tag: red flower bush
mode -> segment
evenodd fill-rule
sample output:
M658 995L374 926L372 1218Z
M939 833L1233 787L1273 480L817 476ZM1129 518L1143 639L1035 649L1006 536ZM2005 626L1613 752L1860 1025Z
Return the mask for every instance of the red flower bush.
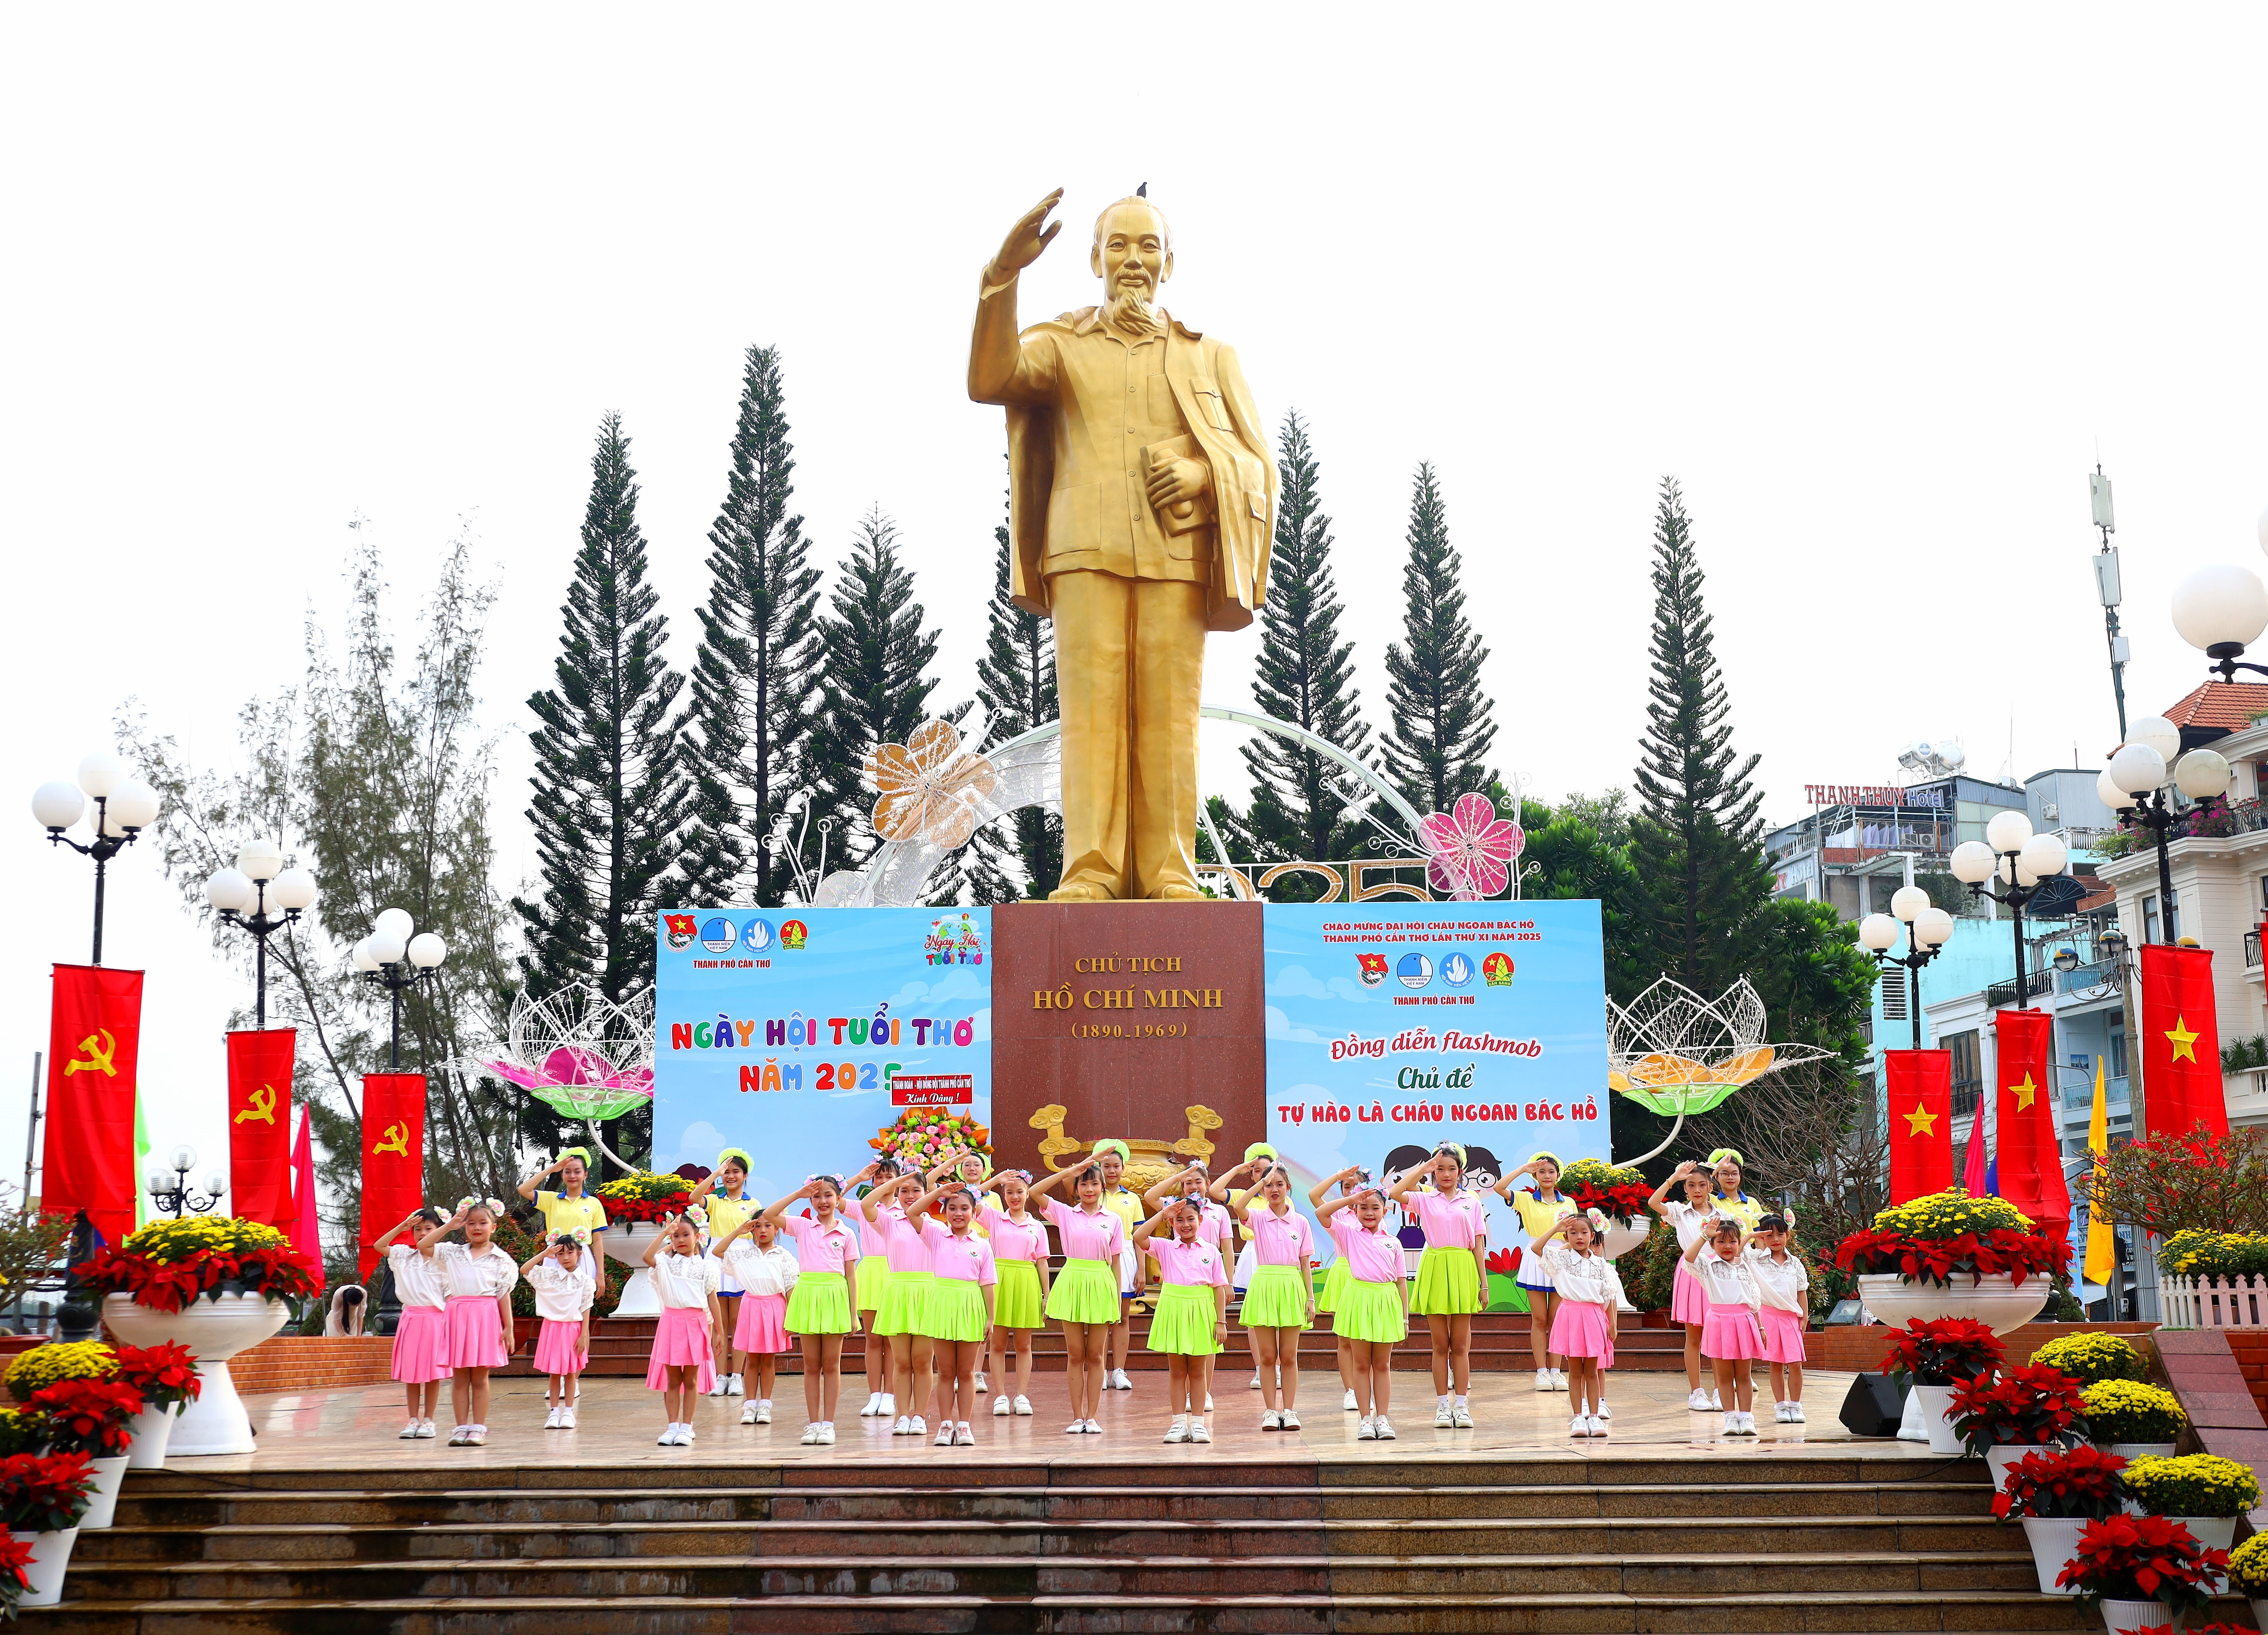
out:
M602 1200L611 1226L641 1222L660 1223L666 1216L683 1214L690 1203L689 1192L679 1192L664 1198L654 1199L606 1197Z
M285 1244L237 1252L213 1251L168 1263L117 1248L104 1247L80 1269L82 1285L99 1293L123 1293L151 1309L175 1313L199 1298L225 1292L223 1285L233 1284L273 1298L309 1298L318 1293L312 1263L305 1254Z
M1625 1222L1646 1219L1649 1214L1650 1189L1642 1184L1602 1185L1579 1182L1566 1194L1581 1212L1596 1208L1610 1219Z
M1981 1455L1986 1448L2005 1443L2041 1445L2057 1442L2073 1431L2085 1411L2078 1381L2051 1367L2042 1366L2009 1369L1994 1377L1980 1374L1956 1385L1951 1404L1954 1427L1971 1453Z
M2002 1488L1992 1502L1994 1514L2001 1520L2041 1519L2101 1520L2119 1513L2125 1491L2120 1475L2128 1462L2122 1457L2084 1445L2061 1452L2026 1455L2007 1470Z
M120 1366L117 1380L140 1391L147 1407L167 1407L195 1401L201 1393L202 1381L196 1371L196 1359L186 1345L165 1341L149 1348L122 1345L115 1348Z
M11 1618L21 1592L29 1587L28 1569L32 1558L32 1545L27 1542L18 1542L6 1533L0 1533L0 1606L4 1606Z
M2117 1515L2089 1521L2078 1533L2075 1554L2058 1575L2058 1587L2077 1589L2084 1600L2159 1600L2177 1610L2206 1605L2220 1576L2227 1573L2228 1551L2204 1548L2185 1526L2164 1517Z
M1835 1263L1853 1275L1895 1274L1948 1287L1956 1275L1970 1275L1972 1287L1985 1276L2007 1272L2019 1287L2029 1278L2063 1271L2070 1255L2067 1239L2001 1228L1942 1238L1918 1238L1900 1231L1870 1228L1850 1234L1836 1248Z
M1968 1318L1949 1318L1926 1322L1917 1318L1892 1335L1887 1359L1890 1373L1910 1374L1917 1384L1949 1386L1992 1374L2001 1365L2005 1353L1998 1339L1988 1327Z
M92 1456L113 1456L126 1454L132 1440L127 1425L145 1404L141 1391L114 1380L63 1379L34 1393L26 1406L46 1418L50 1427L52 1449L58 1453L85 1453Z
M55 1455L21 1454L0 1461L0 1528L29 1532L58 1531L76 1525L90 1503L96 1477L89 1456L82 1453Z

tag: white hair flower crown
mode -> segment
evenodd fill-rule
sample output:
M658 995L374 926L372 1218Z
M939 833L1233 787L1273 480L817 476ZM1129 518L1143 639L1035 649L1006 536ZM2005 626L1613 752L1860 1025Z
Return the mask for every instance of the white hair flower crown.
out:
M703 1205L695 1203L688 1205L680 1218L694 1224L696 1228L705 1232L709 1225L708 1212Z
M476 1206L483 1207L494 1216L502 1216L505 1207L501 1201L492 1197L488 1198L468 1196L458 1200L455 1212L461 1214L468 1212Z
M553 1241L555 1244L571 1243L581 1248L588 1248L591 1240L591 1234L588 1227L578 1226L555 1234Z
M1593 1207L1585 1212L1585 1217L1589 1222L1595 1234L1602 1234L1608 1230L1609 1221L1603 1211L1596 1207Z

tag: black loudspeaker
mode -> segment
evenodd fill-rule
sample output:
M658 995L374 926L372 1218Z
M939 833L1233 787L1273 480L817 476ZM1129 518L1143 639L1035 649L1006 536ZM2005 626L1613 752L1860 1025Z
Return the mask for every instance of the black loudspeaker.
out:
M1889 1439L1896 1436L1903 1418L1904 1403L1911 1386L1906 1382L1881 1373L1861 1373L1854 1379L1839 1414L1840 1422L1856 1437Z

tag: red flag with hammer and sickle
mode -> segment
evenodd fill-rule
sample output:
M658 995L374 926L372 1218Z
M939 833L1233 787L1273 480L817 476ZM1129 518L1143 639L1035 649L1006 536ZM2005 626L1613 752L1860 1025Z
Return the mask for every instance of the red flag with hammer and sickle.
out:
M229 1205L233 1215L277 1227L290 1235L298 1229L298 1213L293 1197L291 1156L295 1029L232 1031L228 1035Z
M144 973L90 965L55 965L41 1201L44 1214L67 1214L84 1209L107 1244L116 1246L133 1230L138 1190L134 1140L140 1015Z
M426 1079L420 1073L365 1073L362 1112L363 1167L360 1199L359 1275L367 1282L381 1256L372 1240L403 1219L423 1202L423 1150L426 1094Z

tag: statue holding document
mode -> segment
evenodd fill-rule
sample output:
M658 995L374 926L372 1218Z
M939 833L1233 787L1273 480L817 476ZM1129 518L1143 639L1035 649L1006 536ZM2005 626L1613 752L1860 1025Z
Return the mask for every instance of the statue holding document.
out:
M1010 460L1012 597L1020 608L1054 621L1061 714L1064 872L1052 902L1200 899L1193 860L1197 813L1197 734L1205 635L1248 625L1265 593L1278 482L1268 437L1231 348L1177 321L1154 303L1174 265L1167 218L1144 196L1120 199L1097 218L1089 264L1104 283L1102 304L1018 329L1016 280L1061 230L1045 220L1063 197L1057 189L1019 220L983 275L968 374L971 399L1006 408Z

